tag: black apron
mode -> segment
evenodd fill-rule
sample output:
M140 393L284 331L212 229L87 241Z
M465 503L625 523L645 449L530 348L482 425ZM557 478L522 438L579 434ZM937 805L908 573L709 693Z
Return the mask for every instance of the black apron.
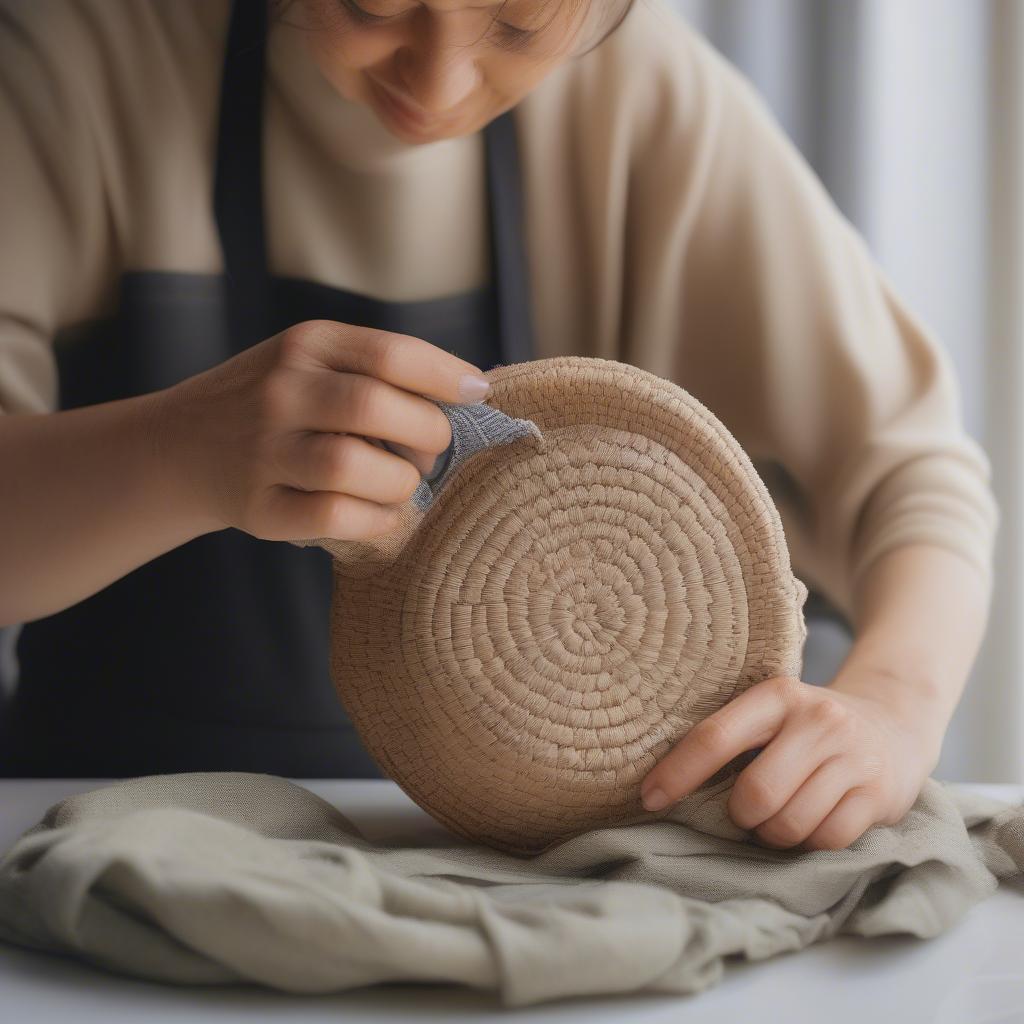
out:
M335 693L329 670L328 624L332 582L331 558L324 550L261 540L228 528L186 543L58 614L23 625L17 647L19 682L0 719L0 776L109 777L183 771L242 770L302 777L381 777ZM159 390L218 363L298 321L321 318L415 335L484 368L531 359L532 346L515 125L511 111L494 120L484 131L491 234L491 285L467 294L424 302L385 302L305 280L269 276L264 242L261 162L266 3L235 0L223 64L214 205L226 269L222 275L127 271L121 278L118 311L113 321L82 326L55 339L62 410Z

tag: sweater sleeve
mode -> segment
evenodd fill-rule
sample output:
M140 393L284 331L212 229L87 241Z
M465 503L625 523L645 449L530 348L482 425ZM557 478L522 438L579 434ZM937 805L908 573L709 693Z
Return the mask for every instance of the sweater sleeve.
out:
M627 311L625 357L657 370L686 388L712 409L739 440L777 499L795 573L853 620L853 599L862 576L881 555L904 544L923 542L957 553L991 584L994 541L999 521L987 454L964 430L958 386L950 358L927 327L908 308L751 85L692 28L663 14L656 22L664 61L647 101L630 189L634 197L627 266L640 300Z
M52 412L57 404L57 373L52 340L58 327L80 315L108 261L109 231L97 153L89 129L89 90L84 83L82 34L72 7L47 0L0 0L0 269L0 412Z

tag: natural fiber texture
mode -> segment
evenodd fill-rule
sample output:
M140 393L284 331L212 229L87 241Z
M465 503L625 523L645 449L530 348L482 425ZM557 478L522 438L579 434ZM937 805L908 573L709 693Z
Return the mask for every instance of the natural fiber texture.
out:
M126 975L184 984L256 983L293 994L339 992L382 982L452 983L494 993L503 1006L523 1006L566 997L635 992L696 993L721 981L729 959L761 960L842 934L935 936L953 927L976 904L993 894L1000 878L1024 879L1024 808L928 778L910 812L897 825L873 827L844 850L774 850L754 845L726 816L729 785L683 799L665 820L631 827L595 830L527 860L453 838L419 842L410 834L373 845L339 809L283 778L237 773L184 773L127 780L62 800L0 858L0 939L31 948L59 952Z
M332 674L339 694L371 756L420 806L457 833L510 852L531 853L588 829L657 818L639 804L640 781L686 731L745 689L772 675L799 675L805 631L802 609L808 590L793 574L778 512L746 453L722 423L684 388L630 365L596 358L564 356L495 368L486 405L506 415L501 439L451 463L425 500L421 489L403 509L403 527L378 543L317 540L336 557L332 615ZM734 761L705 784L711 785L739 769ZM452 433L464 447L458 417Z

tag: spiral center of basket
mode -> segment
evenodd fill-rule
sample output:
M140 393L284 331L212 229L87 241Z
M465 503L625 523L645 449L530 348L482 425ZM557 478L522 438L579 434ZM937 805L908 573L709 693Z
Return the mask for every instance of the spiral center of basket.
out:
M600 555L586 542L576 542L565 552L549 578L549 585L553 595L549 619L566 656L606 654L611 652L628 623L629 613L614 589L608 583L595 579L565 583L566 577L582 564L588 566L588 571L597 572ZM601 568L604 576L617 570L605 563Z

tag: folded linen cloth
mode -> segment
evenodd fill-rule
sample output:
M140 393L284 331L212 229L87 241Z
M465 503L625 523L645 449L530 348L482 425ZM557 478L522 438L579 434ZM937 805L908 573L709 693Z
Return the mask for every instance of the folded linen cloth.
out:
M695 993L719 982L730 954L756 961L841 934L934 936L952 926L1003 879L1024 874L1024 805L1013 805L928 778L912 810L896 825L871 828L846 850L799 852L758 847L728 819L725 806L732 779L687 797L660 821L590 831L527 858L453 838L448 846L372 845L340 810L298 785L276 776L240 773L187 773L128 779L57 802L0 860L0 940L69 955L116 972L177 984L255 983L294 993L329 993L387 981L451 983L494 992L506 1007L572 996L636 992Z

